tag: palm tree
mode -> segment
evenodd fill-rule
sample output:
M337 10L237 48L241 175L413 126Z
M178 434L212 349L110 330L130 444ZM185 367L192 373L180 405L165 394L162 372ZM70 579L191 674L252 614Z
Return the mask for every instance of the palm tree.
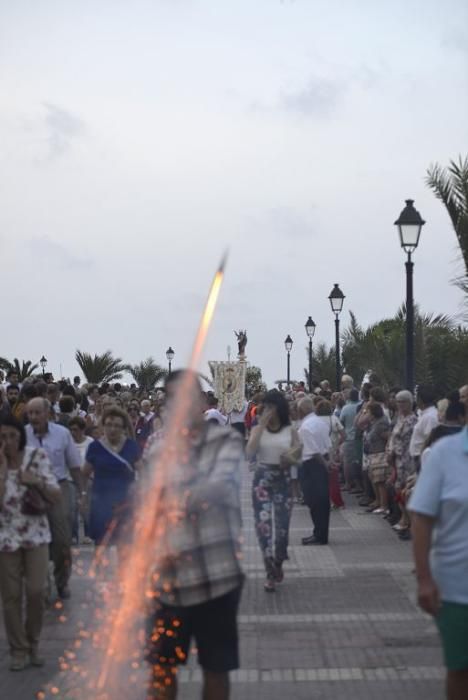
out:
M110 349L101 355L95 354L94 357L88 353L76 349L75 358L88 383L95 384L119 380L124 372L128 370L128 365L124 364L121 358L114 358Z
M11 367L11 363L5 358L4 357L0 357L0 370L8 371Z
M428 186L443 203L448 213L459 244L465 270L464 275L456 279L455 283L468 295L468 156L463 160L460 155L458 162L452 160L447 168L443 168L439 164L431 165L427 171L426 182Z
M15 370L18 374L20 383L21 381L22 383L25 379L34 374L34 372L38 369L39 365L37 364L33 364L31 360L26 361L22 360L21 365L17 358L14 358L13 363L10 363L9 369Z
M128 370L140 388L147 391L153 389L160 381L166 377L168 372L156 363L152 357L150 357L136 365L129 366Z
M319 343L313 348L312 359L312 380L319 382L322 380L328 379L334 385L335 369L335 352L333 348L328 348L325 343ZM310 378L308 368L304 368L304 374L307 386ZM307 362L309 357L309 349L307 346L306 352Z
M383 320L364 329L357 321L355 315L351 312L351 323L343 334L343 364L358 383L366 371L372 369L386 387L397 386L404 386L405 376L405 308L403 305L393 318ZM441 397L450 390L466 382L466 358L468 354L468 330L455 326L453 320L444 315L422 314L415 308L415 333L416 383L432 383Z

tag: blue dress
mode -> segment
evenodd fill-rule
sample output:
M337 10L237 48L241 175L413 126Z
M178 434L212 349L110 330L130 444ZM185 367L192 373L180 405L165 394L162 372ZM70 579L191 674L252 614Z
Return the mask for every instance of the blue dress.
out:
M124 444L119 454L120 458L104 446L101 441L96 440L89 445L86 456L86 461L93 467L94 477L91 494L89 525L89 535L97 545L101 543L111 523L115 522L109 544L114 544L122 536L124 528L129 525L131 492L135 479L135 473L134 466L140 456L140 450L135 440L127 439Z

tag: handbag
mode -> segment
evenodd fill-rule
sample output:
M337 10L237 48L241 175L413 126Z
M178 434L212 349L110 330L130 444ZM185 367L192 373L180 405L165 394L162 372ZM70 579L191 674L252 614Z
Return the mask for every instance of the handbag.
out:
M48 502L36 486L27 486L21 501L21 512L23 515L34 516L41 516L46 514L49 506ZM24 471L29 469L33 462L38 450L36 448L31 455L27 465Z

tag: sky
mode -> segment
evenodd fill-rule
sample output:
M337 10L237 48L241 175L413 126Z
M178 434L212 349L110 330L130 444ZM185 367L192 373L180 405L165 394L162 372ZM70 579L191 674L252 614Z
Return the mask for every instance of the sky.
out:
M446 163L468 153L468 4L465 0L254 0L79 0L0 0L0 304L2 319L0 357L38 360L44 353L55 376L80 373L73 357L77 348L95 354L110 349L126 362L136 363L151 355L164 366L167 346L175 348L174 367L186 364L211 280L224 249L230 249L225 281L200 368L207 373L206 360L226 360L228 345L236 352L235 330L248 330L247 361L261 367L268 385L286 375L285 336L292 336L291 372L294 379L303 379L307 341L304 325L310 314L317 326L314 342L334 343L334 323L327 296L337 281L346 297L341 320L345 328L352 310L364 326L394 314L405 298L404 258L393 223L410 197L426 222L415 257L415 298L424 311L456 315L460 310L461 294L450 282L460 272L456 239L445 210L424 183L426 169L433 162Z

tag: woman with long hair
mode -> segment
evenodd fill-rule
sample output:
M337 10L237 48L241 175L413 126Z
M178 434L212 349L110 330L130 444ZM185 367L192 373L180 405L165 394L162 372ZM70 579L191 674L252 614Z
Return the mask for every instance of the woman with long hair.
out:
M252 430L246 449L247 458L256 458L252 497L257 538L263 555L266 573L265 592L275 592L275 583L280 583L284 576L282 566L288 555L289 528L292 505L290 466L300 460L300 443L297 433L291 426L288 403L285 397L275 389L264 395L263 408L257 424ZM275 525L275 537L273 541L273 516Z

